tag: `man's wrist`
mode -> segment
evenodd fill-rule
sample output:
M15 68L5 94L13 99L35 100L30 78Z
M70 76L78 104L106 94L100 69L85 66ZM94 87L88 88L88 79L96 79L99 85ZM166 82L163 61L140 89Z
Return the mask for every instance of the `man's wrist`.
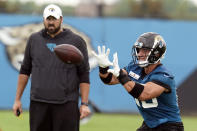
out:
M81 102L81 106L82 105L88 106L88 102Z
M16 101L21 101L21 98L20 97L16 97L15 100Z
M120 68L120 73L118 77L117 77L120 83L123 85L129 81L131 81L129 77L127 76L129 75L124 74L123 70L121 69Z

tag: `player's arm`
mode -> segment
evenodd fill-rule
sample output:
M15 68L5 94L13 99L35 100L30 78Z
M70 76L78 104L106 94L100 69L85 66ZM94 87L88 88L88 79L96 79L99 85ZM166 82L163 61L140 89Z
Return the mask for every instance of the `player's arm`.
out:
M117 76L115 76L111 73L107 72L108 69L104 69L106 70L106 73L102 74L104 73L100 70L102 70L100 66L99 68L99 75L101 80L106 84L111 85L118 84L119 82L119 80L115 77Z
M22 108L21 99L23 93L28 81L29 77L31 73L32 67L32 59L30 54L31 54L30 52L31 48L31 44L32 40L31 37L30 37L27 43L27 45L25 51L23 62L20 69L20 73L18 77L18 81L16 94L15 101L13 107L13 111L16 116L20 115L19 112L22 112ZM17 111L18 109L18 113Z
M152 82L148 82L148 83L142 85L142 84L137 83L133 81L129 81L123 85L124 87L128 92L130 94L136 98L142 101L147 100L158 97L159 96L165 91L165 92L169 92L167 91L169 90L160 85L156 84Z
M122 69L119 68L118 61L117 53L114 54L113 67L114 67L113 69L109 69L108 72L114 73L112 74L117 77L118 81L122 84L129 94L136 98L140 100L148 100L156 97L160 95L165 91L167 92L169 88L168 89L163 87L163 85L166 86L168 86L162 83L157 81L156 83L154 82L149 82L145 84L141 84L133 81L128 77L128 72L127 74L126 70ZM161 84L156 84L159 83Z
M13 107L13 111L16 116L21 115L17 113L20 113L18 112L17 111L17 110L21 112L22 112L22 109L21 98L25 88L28 81L29 76L24 74L19 74L17 88L15 101Z
M144 84L142 84L138 83L131 80L130 79L127 74L125 70L121 69L118 78L120 82L124 87L130 95L134 96L133 97L138 99L142 101L147 100L158 97L159 96L164 92L170 92L170 87L167 85L161 82L157 81L148 82Z
M89 92L90 84L88 83L80 83L80 88L81 98L81 102L84 103L88 104L88 100Z
M80 87L81 99L80 114L80 119L82 119L88 116L91 112L88 106L88 100L89 92L90 84L88 83L80 83Z
M78 74L80 85L79 84L80 89L81 99L80 114L80 119L84 118L90 114L91 112L88 106L88 102L89 90L90 86L89 73L89 67L88 65L86 69L85 67L82 71L82 68L79 68L78 73Z
M85 42L82 38L80 38L81 42L80 40L81 44L78 46L82 47L80 49L82 52L84 57L84 61L79 65L78 65L77 69L80 85L79 84L80 90L81 99L80 112L80 119L82 119L88 116L91 112L88 106L88 101L90 85L89 72L90 68L89 65L87 48Z

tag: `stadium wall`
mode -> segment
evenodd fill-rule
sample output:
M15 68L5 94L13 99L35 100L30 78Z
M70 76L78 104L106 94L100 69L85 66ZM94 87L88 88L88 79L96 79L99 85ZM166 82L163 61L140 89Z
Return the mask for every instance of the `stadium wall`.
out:
M145 32L158 32L163 36L167 44L167 52L163 62L175 76L175 79L177 83L177 87L181 87L181 90L187 90L188 88L192 91L197 86L196 84L188 85L183 83L195 70L197 66L197 62L194 57L197 57L196 50L197 49L196 38L197 22L185 21L160 20L150 19L130 19L108 18L91 18L69 17L64 17L64 22L65 26L70 26L81 34L84 34L88 39L90 50L97 50L97 45L105 45L111 49L110 59L112 59L112 55L114 52L118 52L119 62L121 69L131 61L131 47L139 35ZM15 48L24 50L24 45L16 44L17 39L18 37L26 41L27 36L24 37L22 32L25 27L32 24L42 24L42 17L39 16L0 14L0 78L1 84L0 89L0 109L11 109L14 101L16 89L18 72L15 56L19 56ZM138 112L133 98L123 89L121 85L109 86L103 84L98 76L98 67L93 64L91 70L90 77L91 81L90 100L96 108L103 112ZM28 109L29 105L30 86L30 82L29 82L22 98L23 108ZM185 97L191 100L188 92L187 95L182 95L179 97ZM12 36L13 31L19 36ZM192 97L196 97L191 99L197 99L196 95ZM90 61L94 63L94 58ZM193 75L193 82L195 79Z

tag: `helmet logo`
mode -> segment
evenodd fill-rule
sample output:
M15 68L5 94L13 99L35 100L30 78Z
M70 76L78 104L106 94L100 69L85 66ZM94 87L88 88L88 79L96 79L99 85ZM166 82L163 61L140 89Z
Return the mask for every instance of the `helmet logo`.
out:
M159 47L160 48L162 48L164 46L164 42L162 41L164 41L162 37L159 35L155 37L155 42L156 40Z
M142 48L143 47L143 43L141 42L136 42L135 44L136 48Z
M159 53L159 51L154 51L154 53L155 55Z
M162 48L163 47L163 43L160 39L159 44L159 48Z

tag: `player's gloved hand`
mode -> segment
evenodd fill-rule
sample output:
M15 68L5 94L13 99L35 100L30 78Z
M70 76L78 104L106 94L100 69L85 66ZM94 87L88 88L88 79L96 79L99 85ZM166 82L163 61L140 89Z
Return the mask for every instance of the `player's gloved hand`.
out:
M98 46L98 47L98 54L96 54L93 50L92 53L96 58L100 67L105 68L110 66L113 65L112 62L111 63L108 57L110 52L110 51L109 47L105 53L105 46L102 46L102 47L102 51L100 46Z
M108 69L108 72L111 72L114 76L118 77L120 74L120 68L118 63L118 59L117 52L113 54L113 69Z
M108 72L110 72L115 76L116 76L120 83L123 85L129 81L130 81L130 79L127 74L124 73L122 68L121 70L118 63L118 58L117 53L118 52L114 53L113 58L113 69L108 69Z

